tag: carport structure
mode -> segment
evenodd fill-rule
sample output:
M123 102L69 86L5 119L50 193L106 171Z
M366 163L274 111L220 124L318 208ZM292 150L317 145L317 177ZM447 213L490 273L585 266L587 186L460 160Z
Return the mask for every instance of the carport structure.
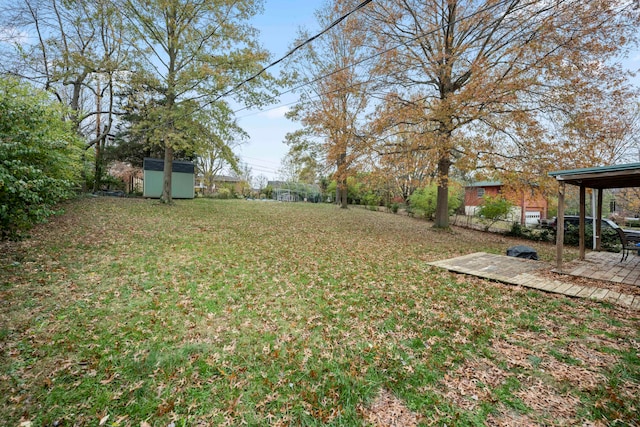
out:
M547 175L555 177L559 184L558 200L556 250L557 250L556 258L557 270L562 272L564 231L564 213L565 191L566 184L579 186L579 217L579 246L580 260L585 260L585 244L586 188L597 190L596 239L596 251L601 249L601 230L603 190L607 189L640 187L640 163L625 164L599 167L554 171Z

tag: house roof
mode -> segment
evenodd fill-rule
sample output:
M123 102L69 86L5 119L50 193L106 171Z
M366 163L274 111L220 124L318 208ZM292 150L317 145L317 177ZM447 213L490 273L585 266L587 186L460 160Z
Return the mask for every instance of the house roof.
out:
M274 181L268 181L268 186L271 186L275 190L285 190L301 192L320 192L320 186L317 184L311 184L300 182Z
M564 170L549 172L548 175L556 178L557 181L579 186L598 189L617 188L640 187L640 163L625 164L597 167Z
M213 180L213 181L218 182L240 182L243 180L240 178L231 176L223 175L214 175Z
M466 187L488 187L501 186L503 182L497 181L477 181L479 182L475 182L467 184Z

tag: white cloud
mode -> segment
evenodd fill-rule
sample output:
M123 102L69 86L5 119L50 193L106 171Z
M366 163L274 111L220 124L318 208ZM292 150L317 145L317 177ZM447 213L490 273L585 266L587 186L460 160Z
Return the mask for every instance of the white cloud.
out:
M15 43L20 44L24 44L28 42L29 38L29 34L24 31L12 26L0 26L0 42L8 43L13 44Z
M285 106L281 106L283 107L272 108L260 113L259 116L264 117L271 119L273 119L284 118L286 113L289 111L289 107Z

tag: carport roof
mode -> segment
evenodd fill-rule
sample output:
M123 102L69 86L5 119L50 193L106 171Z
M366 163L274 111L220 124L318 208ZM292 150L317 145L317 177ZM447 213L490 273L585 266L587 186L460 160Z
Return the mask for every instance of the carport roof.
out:
M548 175L556 178L557 181L579 186L598 189L617 188L640 187L640 163L631 163L627 164L567 170L549 172Z

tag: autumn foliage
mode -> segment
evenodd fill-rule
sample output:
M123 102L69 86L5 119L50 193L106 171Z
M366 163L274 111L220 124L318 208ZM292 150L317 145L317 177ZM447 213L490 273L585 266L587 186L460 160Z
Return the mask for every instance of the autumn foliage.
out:
M383 0L370 3L358 18L358 31L342 31L342 39L358 44L370 54L365 61L355 57L349 64L358 63L358 76L368 82L357 89L369 99L366 133L367 169L379 168L399 178L402 193L417 188L412 182L416 180L437 185L436 227L448 227L448 192L452 176L472 176L477 172L502 175L511 187L522 187L534 184L544 190L549 184L546 174L549 170L609 164L619 161L629 148L634 106L627 101L637 95L618 59L634 49L637 42L640 14L631 2L613 2L606 0L544 2L511 0L468 1L464 0ZM341 68L342 63L332 62L341 72L332 75L329 69L316 70L314 82L331 82L337 85L317 93L321 103L344 96L356 89L353 80L340 80L341 74L356 67ZM324 110L316 109L313 123L334 126L338 132L353 129ZM344 145L339 138L325 136L326 153L344 152ZM336 169L340 175L343 168L339 163Z

